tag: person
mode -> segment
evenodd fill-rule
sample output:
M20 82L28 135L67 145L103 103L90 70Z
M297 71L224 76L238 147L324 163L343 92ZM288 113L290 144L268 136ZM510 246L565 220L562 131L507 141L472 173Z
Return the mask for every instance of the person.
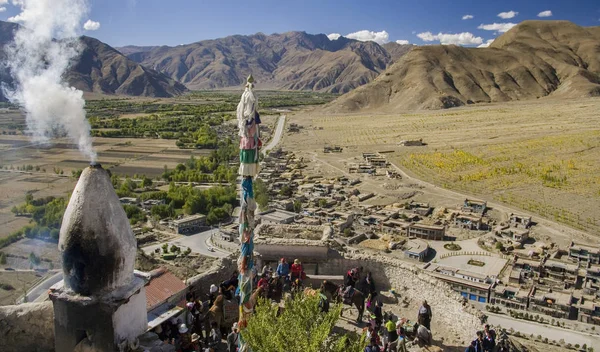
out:
M377 295L377 294L374 281L373 281L371 272L368 272L366 276L363 280L362 283L362 287L363 293L367 294L373 298Z
M216 297L218 293L218 289L216 285L212 284L211 285L209 291L208 299L209 301L209 306L212 306Z
M238 286L238 274L237 269L232 275L230 279L225 281L221 283L220 287L227 300L231 300L233 297L233 292L235 292Z
M209 336L208 346L214 350L217 350L221 341L221 334L218 328L218 324L214 321L212 322L211 323L211 330Z
M294 262L291 267L291 281L294 282L297 280L302 280L303 267L299 259L295 259Z
M263 274L257 284L257 288L262 288L262 295L265 297L267 297L269 292L269 285L268 274Z
M364 352L381 352L381 350L377 344L376 339L375 337L371 337L371 338L367 347L365 347Z
M484 327L484 334L487 334L489 331L490 336L492 337L495 342L496 340L496 334L495 330L491 329L489 324L485 324Z
M277 275L281 278L285 280L287 279L290 272L290 269L288 264L285 259L286 258L281 258L276 270Z
M228 334L227 339L227 352L236 352L237 350L239 338L238 324L239 323L235 322L232 327L232 332Z
M396 325L393 321L392 319L392 315L389 315L389 316L386 323L385 324L387 335L388 346L384 346L384 350L387 350L387 347L392 345L397 346L398 334L396 330Z
M492 334L488 327L488 330L485 330L484 333L485 335L483 341L483 350L486 352L490 352L494 351L496 344L495 339L492 335Z
M418 315L418 320L417 320L419 324L424 326L429 330L431 330L431 325L432 313L431 308L428 304L426 300L423 300L422 306L419 308Z
M343 295L346 300L349 300L352 296L354 292L354 288L358 279L358 268L351 268L347 273L344 279L345 290Z
M375 322L377 327L380 327L383 321L383 314L382 310L383 304L381 301L378 301L373 311L373 313L375 317Z
M476 345L476 340L473 340L470 344L465 350L465 352L477 352Z
M267 264L265 264L262 269L261 276L267 275L268 276L270 275L272 271L271 267Z
M192 342L191 336L187 327L186 324L180 324L178 329L179 333L179 338L178 342L179 348L182 352L193 352L195 351L194 346Z
M474 348L474 352L482 352L484 351L483 340L483 332L481 331L477 331L476 334L477 337L476 338L471 344Z

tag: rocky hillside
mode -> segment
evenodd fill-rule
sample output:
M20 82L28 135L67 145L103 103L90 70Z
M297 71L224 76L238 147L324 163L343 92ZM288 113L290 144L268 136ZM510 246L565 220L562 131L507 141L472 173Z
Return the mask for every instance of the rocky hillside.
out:
M118 51L94 38L86 37L81 37L83 48L82 53L67 72L66 77L71 85L84 91L111 94L120 94L138 96L169 97L181 94L187 90L183 85L162 74L141 65L123 55ZM0 64L5 58L4 45L12 41L14 32L19 26L15 24L0 21ZM12 80L7 69L0 65L0 78L3 83L10 84ZM0 101L5 100L0 90Z
M530 99L551 95L559 97L600 96L600 27L581 27L567 21L524 21L494 41L489 48L467 48L450 45L423 46L413 49L374 81L332 102L326 109L335 112L343 112L363 110L396 111L419 109L434 109L454 107L472 103L495 102Z
M347 92L372 80L387 68L394 61L414 47L410 45L386 44L387 49L373 42L362 42L341 37L337 40L329 40L325 34L313 35L302 32L290 32L281 34L265 35L261 33L248 36L238 35L173 47L141 47L129 46L118 49L133 60L161 72L193 89L205 89L227 87L239 87L251 72L260 88L308 90L331 92Z

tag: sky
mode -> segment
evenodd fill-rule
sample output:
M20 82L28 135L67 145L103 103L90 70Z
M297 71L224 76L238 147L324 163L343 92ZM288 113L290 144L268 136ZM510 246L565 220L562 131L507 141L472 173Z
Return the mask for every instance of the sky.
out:
M549 20L568 20L582 26L600 26L600 0L506 0L502 1L436 0L403 1L399 0L372 0L368 1L348 0L258 0L252 1L220 0L87 0L90 10L81 23L81 33L99 39L108 44L116 47L128 45L168 45L172 46L237 34L245 35L260 32L267 34L295 31L303 31L314 34L325 33L333 40L341 35L358 40L372 40L381 44L392 41L421 45L428 44L452 44L484 47L512 26L522 21L534 19ZM0 0L0 20L10 20L19 13L19 8L12 3L24 0Z

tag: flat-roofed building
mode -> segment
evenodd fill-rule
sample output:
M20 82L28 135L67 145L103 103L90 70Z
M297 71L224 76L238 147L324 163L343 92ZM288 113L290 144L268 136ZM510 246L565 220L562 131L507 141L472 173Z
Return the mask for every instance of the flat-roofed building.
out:
M542 264L538 261L531 260L518 257L514 257L512 265L514 270L518 270L523 274L522 278L532 278L539 277L541 273Z
M532 224L532 217L530 216L511 213L509 218L510 224L511 226L519 228L525 228L525 229L529 228Z
M205 225L206 219L206 215L193 215L191 216L185 217L181 219L175 220L174 219L173 223L176 233L181 234L190 234L199 231L201 227Z
M487 202L485 201L469 199L465 199L465 200L462 207L462 211L476 213L483 214L486 212L487 208Z
M468 300L484 303L489 302L490 292L493 285L493 280L486 276L481 274L439 265L435 264L426 264L424 269L426 273L443 281L450 285L453 290L459 293Z
M547 259L543 264L542 277L548 280L554 281L555 286L560 286L566 288L575 285L579 271L577 266L573 264L566 263Z
M407 233L407 229L410 225L410 223L408 222L403 221L399 220L388 220L384 222L383 221L382 228L383 232L389 233L392 234L400 234L404 235Z
M483 230L484 228L482 217L480 215L462 214L457 214L454 222L457 227L465 229L474 230Z
M596 247L583 245L572 243L569 249L569 258L578 261L589 262L593 264L600 264L600 247Z
M555 291L552 292L543 290L538 287L533 287L529 297L529 306L530 310L548 315L557 318L570 319L574 319L577 313L575 307L572 306L573 301L573 297L572 293L557 292Z
M407 237L415 237L424 239L429 240L443 240L445 236L445 227L440 225L428 225L420 223L413 223L408 226L407 231Z
M522 289L515 287L510 287L502 285L498 285L491 293L490 303L504 306L510 309L526 310L528 306L529 289Z
M578 305L578 321L584 322L589 324L600 325L600 301L595 301L593 297L587 296L582 296L582 297Z
M411 259L415 259L421 262L423 262L427 256L429 252L429 245L425 241L418 239L409 239L404 246L404 253L406 257Z
M270 210L259 214L258 217L261 221L262 224L288 224L293 223L297 215L299 214L279 209L273 209L275 210Z

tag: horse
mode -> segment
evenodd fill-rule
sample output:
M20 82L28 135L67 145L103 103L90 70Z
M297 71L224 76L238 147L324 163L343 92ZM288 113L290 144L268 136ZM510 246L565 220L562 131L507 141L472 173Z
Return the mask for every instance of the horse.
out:
M333 300L336 300L338 303L344 301L343 303L348 305L352 307L354 305L358 311L357 323L361 322L364 313L365 305L365 298L364 294L360 291L355 289L352 297L349 303L345 302L342 297L341 290L343 290L343 285L338 286L330 281L325 280L321 286L321 292L322 292ZM343 307L340 313L341 317L343 313Z
M211 329L211 323L216 322L219 331L224 322L224 308L223 310L224 302L224 297L221 293L215 300L212 307L208 311L207 315L207 319L205 319L205 330L209 333Z

